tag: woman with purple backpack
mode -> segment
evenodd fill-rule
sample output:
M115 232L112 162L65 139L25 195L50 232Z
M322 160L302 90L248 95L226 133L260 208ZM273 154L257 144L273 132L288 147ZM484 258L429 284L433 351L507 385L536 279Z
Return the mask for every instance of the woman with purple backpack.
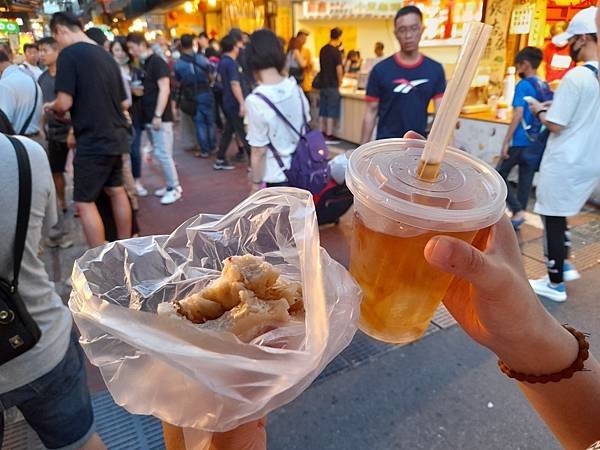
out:
M264 29L253 32L247 45L247 63L259 84L246 99L248 130L248 141L252 148L251 161L251 171L252 193L264 187L285 186L291 185L285 172L290 169L294 153L310 119L310 108L307 100L294 78L282 75L286 62L286 57L280 41L272 31Z

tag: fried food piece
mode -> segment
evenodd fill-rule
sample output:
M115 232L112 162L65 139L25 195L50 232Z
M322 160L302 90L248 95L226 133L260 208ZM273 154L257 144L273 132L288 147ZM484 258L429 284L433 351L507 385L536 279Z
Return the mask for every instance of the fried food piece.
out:
M202 296L202 293L197 293L177 302L175 302L178 313L194 323L199 324L206 322L208 320L213 320L222 316L225 312L225 308L219 303L207 299Z
M262 258L250 255L229 257L224 262L224 266L221 276L211 282L199 292L174 303L159 304L158 313L187 319L203 328L232 332L242 341L249 342L256 337L289 321L291 315L297 319L302 319L304 315L301 284L281 276L279 272Z
M247 290L240 293L241 300L238 306L227 312L217 320L208 321L200 327L215 330L224 330L234 333L242 342L249 342L255 338L271 330L286 324L290 320L290 316L288 312L289 305L285 299L266 301L257 298L253 292Z

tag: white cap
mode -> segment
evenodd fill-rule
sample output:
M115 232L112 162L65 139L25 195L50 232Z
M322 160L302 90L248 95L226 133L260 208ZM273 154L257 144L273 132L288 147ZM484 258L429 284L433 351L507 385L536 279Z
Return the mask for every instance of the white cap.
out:
M596 11L597 13L597 7L593 6L580 11L573 17L568 26L566 31L557 35L552 38L553 43L558 46L564 46L571 37L578 35L592 34L597 33L595 21Z

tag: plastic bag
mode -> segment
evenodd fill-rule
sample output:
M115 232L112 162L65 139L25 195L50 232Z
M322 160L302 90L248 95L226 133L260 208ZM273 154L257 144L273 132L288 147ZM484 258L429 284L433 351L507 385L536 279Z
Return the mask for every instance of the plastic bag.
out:
M152 415L174 425L213 432L230 430L245 422L257 419L294 399L307 388L329 362L349 344L355 332L361 294L359 288L348 272L321 248L312 197L308 192L290 188L273 188L260 191L223 216L201 215L188 220L169 236L152 236L124 240L90 250L75 262L72 278L73 288L69 305L82 336L80 341L90 361L98 367L115 401L132 413ZM233 334L203 330L190 323L155 314L159 302L178 300L199 290L220 274L223 260L229 256L244 254L262 255L283 273L302 282L306 315L305 322L296 322L264 334L248 344L239 341Z

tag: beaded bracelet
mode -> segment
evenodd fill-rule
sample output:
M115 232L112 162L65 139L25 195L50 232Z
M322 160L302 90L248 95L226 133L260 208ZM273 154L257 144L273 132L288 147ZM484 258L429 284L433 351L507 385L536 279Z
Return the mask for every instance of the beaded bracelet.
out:
M584 362L589 358L589 344L584 333L580 332L569 326L563 325L566 330L568 331L577 339L579 350L576 360L567 368L559 372L553 374L541 375L534 375L517 372L509 368L503 361L499 360L498 365L501 371L510 378L513 378L519 381L533 384L538 383L558 382L562 380L571 378L575 372L584 371Z

